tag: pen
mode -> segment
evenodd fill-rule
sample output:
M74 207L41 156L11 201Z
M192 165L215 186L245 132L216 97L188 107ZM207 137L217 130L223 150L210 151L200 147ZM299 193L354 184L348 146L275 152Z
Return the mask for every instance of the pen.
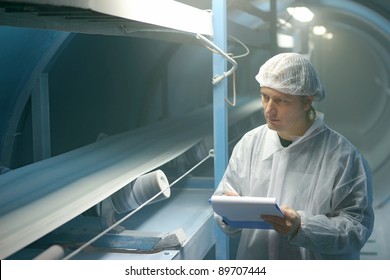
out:
M227 191L231 191L234 195L240 196L239 195L229 183L225 182L224 181L225 194Z

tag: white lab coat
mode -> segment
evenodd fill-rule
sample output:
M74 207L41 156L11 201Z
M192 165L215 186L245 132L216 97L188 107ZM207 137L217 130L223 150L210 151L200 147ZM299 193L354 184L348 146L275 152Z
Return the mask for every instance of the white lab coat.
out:
M359 259L361 249L372 232L374 217L372 206L371 172L368 165L356 148L341 135L327 127L323 121L323 116L320 112L311 127L303 136L298 138L287 148L282 147L276 132L263 125L248 132L234 148L227 169L214 195L223 195L223 182L228 182L242 196L259 196L276 197L279 205L286 205L295 209L301 216L301 228L295 236L283 237L273 230L243 229L237 254L237 259ZM222 218L215 214L216 220L227 234L235 234L241 230L230 228L222 222Z

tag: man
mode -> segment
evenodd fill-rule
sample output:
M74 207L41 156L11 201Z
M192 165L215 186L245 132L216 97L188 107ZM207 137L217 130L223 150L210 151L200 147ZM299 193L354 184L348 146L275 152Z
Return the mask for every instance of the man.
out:
M323 120L323 115L313 109L312 102L324 100L325 92L317 73L311 64L304 56L294 53L282 53L271 58L261 67L256 79L260 85L264 115L267 123L248 132L234 148L227 168L215 195L232 195L270 197L276 197L285 217L281 218L274 216L262 216L264 220L271 224L274 230L246 229L235 229L230 227L216 213L214 218L229 236L242 232L237 255L237 259L360 259L360 251L372 232L374 217L372 206L372 197L371 174L368 164L356 148L343 136L326 126ZM224 188L227 185L233 187L237 194Z

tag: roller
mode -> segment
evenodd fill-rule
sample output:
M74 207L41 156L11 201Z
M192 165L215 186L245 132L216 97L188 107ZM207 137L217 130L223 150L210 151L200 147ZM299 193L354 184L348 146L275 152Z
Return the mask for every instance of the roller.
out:
M151 203L154 203L166 199L170 197L170 192L169 183L167 178L163 171L157 170L152 172L142 175L135 180L118 191L111 196L111 200L114 208L117 213L123 213L131 211L137 208L156 195L160 192L163 191L159 196L154 199Z

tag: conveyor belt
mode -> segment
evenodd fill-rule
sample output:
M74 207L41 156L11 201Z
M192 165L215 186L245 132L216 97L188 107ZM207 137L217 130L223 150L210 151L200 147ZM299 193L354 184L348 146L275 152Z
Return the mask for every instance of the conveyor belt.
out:
M136 130L110 137L89 145L9 172L0 176L0 258L4 259L95 205L141 175L150 171L168 162L182 154L203 139L212 137L212 107L209 106L181 118L159 122ZM259 104L257 100L248 102L231 110L229 114L229 125L233 124L257 111Z

